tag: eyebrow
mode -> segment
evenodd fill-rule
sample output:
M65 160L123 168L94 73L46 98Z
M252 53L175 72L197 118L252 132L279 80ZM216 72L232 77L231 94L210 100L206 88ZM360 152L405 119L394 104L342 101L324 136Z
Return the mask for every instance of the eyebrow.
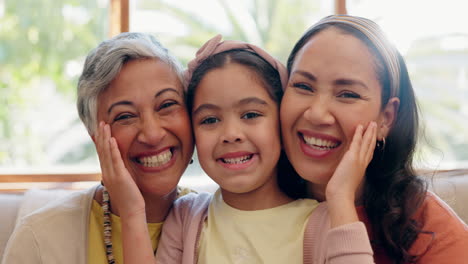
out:
M361 86L366 89L369 89L367 85L363 82L355 79L351 79L341 78L343 79L338 79L334 81L334 84L337 85L357 85Z
M156 98L166 92L174 92L180 96L180 92L177 89L173 88L165 88L156 93L155 98Z
M121 100L123 101L119 101L112 104L111 105L108 109L108 113L109 115L113 108L119 105L128 105L132 106L133 104L133 102L126 100ZM173 88L164 88L156 93L154 97L156 98L167 92L173 92L179 95L180 97L180 95L179 91Z
M237 107L249 104L253 104L268 105L268 103L264 100L261 99L257 97L250 97L242 99L233 106ZM203 104L199 106L193 111L192 115L195 115L204 110L218 110L222 109L218 106L214 104Z
M359 85L366 89L369 89L367 85L363 82L355 79L343 78L342 78L335 80L333 83L336 85ZM300 70L296 70L298 71L294 71L293 74L298 74L312 81L317 81L317 78L312 74L308 72Z
M317 79L314 75L308 72L300 70L298 70L294 71L291 75L291 76L295 74L298 74L312 81L316 81Z
M267 105L267 103L266 101L261 99L257 97L250 97L240 100L237 104L236 102L235 106L240 106L250 104L256 104Z
M199 106L193 111L192 115L194 116L198 114L200 112L206 110L219 110L220 108L219 106L212 104L203 104Z
M123 101L119 101L112 104L108 109L107 113L110 114L113 108L119 105L132 105L134 104L130 101L126 100L121 100Z

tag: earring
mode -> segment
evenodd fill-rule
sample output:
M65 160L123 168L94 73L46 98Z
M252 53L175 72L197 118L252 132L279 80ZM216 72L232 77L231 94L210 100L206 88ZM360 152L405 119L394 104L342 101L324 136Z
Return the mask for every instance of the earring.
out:
M194 162L192 158L189 163L190 164L194 164L192 163Z
M378 148L383 151L385 148L386 140L385 142L385 137L382 137L382 140L378 140L377 143L377 148Z

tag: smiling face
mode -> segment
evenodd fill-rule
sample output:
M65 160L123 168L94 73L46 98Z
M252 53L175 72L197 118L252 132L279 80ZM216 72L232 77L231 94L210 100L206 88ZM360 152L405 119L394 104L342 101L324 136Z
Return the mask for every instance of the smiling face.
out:
M281 104L281 116L283 141L288 157L300 176L308 181L311 191L318 197L322 196L328 182L344 154L348 149L357 126L361 123L365 127L373 120L378 124L378 138L385 136L393 120L395 103L384 107L383 112L381 106L382 88L377 77L373 55L362 41L352 35L344 33L333 28L329 28L322 31L313 36L302 48L297 54L291 69L290 79Z
M184 101L182 86L176 75L169 66L159 61L147 59L131 61L125 64L120 72L105 91L98 96L98 120L110 124L112 136L116 139L124 164L134 179L143 194L158 195L164 195L170 192L175 188L193 153L193 144L188 113Z
M235 63L229 63L221 68L212 70L205 75L197 87L193 105L192 118L198 156L201 166L212 179L219 184L223 192L223 196L230 193L247 193L266 188L277 188L276 177L276 164L279 158L281 147L280 142L278 105L269 95L266 89L251 71L242 66Z

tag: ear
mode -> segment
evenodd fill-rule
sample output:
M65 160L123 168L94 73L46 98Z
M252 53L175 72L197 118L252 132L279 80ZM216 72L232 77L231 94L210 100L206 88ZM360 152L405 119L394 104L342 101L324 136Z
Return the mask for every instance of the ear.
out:
M93 135L91 136L90 136L93 142L96 143L94 135Z
M390 98L386 105L383 109L381 113L380 113L378 125L378 132L377 134L378 140L382 140L382 138L387 137L388 134L397 118L398 109L399 109L400 102L399 98L395 97L391 98Z

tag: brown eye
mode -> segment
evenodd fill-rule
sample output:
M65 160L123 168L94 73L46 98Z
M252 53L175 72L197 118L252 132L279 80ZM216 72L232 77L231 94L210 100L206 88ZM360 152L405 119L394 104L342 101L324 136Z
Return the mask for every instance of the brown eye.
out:
M294 83L293 86L294 87L298 89L304 90L307 91L312 91L312 87L311 87L308 85L304 83Z
M203 124L207 125L217 123L220 121L218 118L214 117L206 117L208 118L205 118L199 123L203 125Z
M121 114L117 116L116 116L113 121L116 122L114 121L126 120L131 118L134 117L133 115L129 114Z
M245 119L251 119L256 118L262 115L258 114L260 113L254 112L249 112L245 114L240 118Z
M177 102L175 101L168 101L164 102L162 105L161 103L160 109L165 109L177 104Z
M337 97L345 98L358 99L362 98L361 97L359 94L352 92L344 92L342 93Z

